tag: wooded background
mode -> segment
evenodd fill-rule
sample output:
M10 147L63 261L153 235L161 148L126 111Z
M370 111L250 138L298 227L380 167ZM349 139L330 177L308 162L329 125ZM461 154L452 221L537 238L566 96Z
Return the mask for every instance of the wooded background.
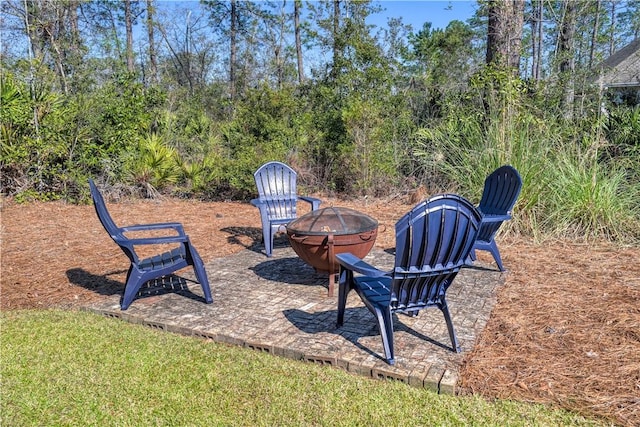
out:
M525 232L632 239L640 237L638 202L640 195L640 99L637 86L606 90L598 81L604 59L640 37L640 1L604 0L478 0L475 15L466 22L453 21L444 29L433 28L426 17L422 28L414 28L393 17L382 28L367 24L367 18L382 11L384 1L228 1L172 2L121 0L6 0L2 2L1 147L2 194L20 201L62 199L74 202L87 201L87 177L93 177L113 193L245 200L256 194L252 174L264 161L281 160L295 168L306 191L336 195L380 197L411 192L457 191L471 199L479 197L484 177L501 164L510 163L520 171L526 184L517 206L521 220L513 226Z

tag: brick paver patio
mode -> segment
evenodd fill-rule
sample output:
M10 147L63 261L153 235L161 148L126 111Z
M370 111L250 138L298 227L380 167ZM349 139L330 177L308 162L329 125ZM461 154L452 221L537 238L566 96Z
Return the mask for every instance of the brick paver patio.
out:
M206 266L214 299L211 305L204 304L199 284L190 281L195 277L187 270L180 271L180 276L147 287L125 312L119 309L119 295L105 296L104 300L86 307L90 311L163 330L238 345L279 356L333 366L361 375L377 378L388 378L450 394L455 393L458 380L458 370L466 352L472 349L476 338L485 326L495 302L496 288L504 281L501 272L481 266L463 269L446 295L457 335L463 350L460 354L452 352L444 318L437 308L422 310L418 316L394 316L396 365L390 366L383 359L383 349L375 318L364 306L355 292L350 293L343 328L336 328L337 296L327 297L328 278L301 261L290 247L275 247L273 258L267 258L258 251L246 250L228 257L210 260ZM390 268L393 264L393 255L375 248L365 260L380 268Z

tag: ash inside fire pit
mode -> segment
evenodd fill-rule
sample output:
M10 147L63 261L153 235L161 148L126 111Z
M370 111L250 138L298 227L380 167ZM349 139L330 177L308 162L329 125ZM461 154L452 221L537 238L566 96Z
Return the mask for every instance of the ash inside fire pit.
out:
M377 236L378 222L367 215L352 209L337 207L329 207L313 211L293 221L287 225L287 233L292 247L299 257L316 269L316 271L329 274L329 296L332 296L335 283L335 275L339 269L334 254L349 252L361 258L365 257L374 245Z

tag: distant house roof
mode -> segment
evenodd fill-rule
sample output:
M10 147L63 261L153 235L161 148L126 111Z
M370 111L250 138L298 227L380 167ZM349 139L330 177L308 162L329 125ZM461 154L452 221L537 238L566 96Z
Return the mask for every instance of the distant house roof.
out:
M640 87L640 39L637 39L614 53L599 65L599 76L597 81L601 87Z

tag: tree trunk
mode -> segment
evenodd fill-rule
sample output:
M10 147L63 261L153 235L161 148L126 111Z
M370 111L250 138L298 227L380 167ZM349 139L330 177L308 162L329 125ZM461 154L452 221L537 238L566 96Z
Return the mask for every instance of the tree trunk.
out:
M337 78L338 74L339 67L341 66L341 50L339 41L340 15L340 0L333 0L333 23L332 27L333 47L332 45L333 53L333 64L331 73L333 78Z
M593 65L594 55L597 42L597 37L599 26L600 8L601 4L601 0L597 0L593 26L592 30L591 39L591 43L590 47L589 56L588 68L591 69Z
M511 68L515 76L518 74L520 59L520 53L524 20L524 1L520 0L489 0L489 6L488 33L486 59L487 64L494 64L501 68Z
M154 29L154 20L155 8L153 0L147 0L147 28L149 48L148 49L150 65L150 79L153 84L158 83L158 77L157 62L155 46Z
M532 79L538 83L541 79L542 48L543 36L543 0L536 0L533 5L532 28L532 70L531 68Z
M543 59L543 54L542 56L544 41L544 4L543 0L539 0L539 15L538 38L537 42L538 44L538 61L536 71L536 75L538 80L542 80L542 75L541 71Z
M284 66L285 58L284 38L286 22L286 14L285 12L286 0L283 0L280 12L280 20L279 18L280 27L274 37L274 57L276 72L277 88L282 90L285 76Z
M234 101L236 97L236 78L237 44L236 36L237 38L237 7L236 0L231 0L230 45L230 53L229 76L229 93L231 101Z
M187 11L185 30L184 49L183 72L189 84L189 94L193 94L194 89L193 72L193 67L192 62L193 60L191 52L191 10Z
M65 34L66 30L64 19L64 9L57 7L54 3L55 10L51 11L52 15L55 19L49 22L48 25L44 26L53 55L56 70L60 83L61 90L64 94L68 94L68 85L65 64L65 50L63 46L61 46L61 34Z
M610 38L609 55L612 55L615 51L615 37L616 15L616 3L618 3L614 0L612 1L611 2L611 15Z
M576 19L577 10L575 0L564 0L564 11L560 33L559 54L559 67L562 96L562 105L565 117L568 118L573 118L573 105L575 96L573 75L575 71L574 48L575 41Z
M65 39L67 36L66 18L68 5L54 2L49 3L43 2L39 8L36 23L43 47L48 48L50 56L53 62L53 66L60 83L60 89L64 94L68 94L68 86L66 62L67 51L69 47L68 42L65 46Z
M134 58L133 43L133 20L131 6L131 0L124 0L125 17L126 39L126 54L127 68L128 72L133 73L135 70Z
M305 78L303 65L302 48L301 36L300 21L300 16L301 0L294 0L294 22L295 40L297 61L298 79L299 83L303 85Z
M70 46L70 50L74 57L76 60L80 53L80 49L81 39L78 22L78 13L79 1L70 1L68 7L69 24L69 28L71 39Z
M26 33L29 39L31 51L33 57L31 59L35 58L38 59L42 58L45 41L45 37L39 28L38 22L41 18L42 10L42 5L36 1L29 2L25 2L25 12L24 17Z

